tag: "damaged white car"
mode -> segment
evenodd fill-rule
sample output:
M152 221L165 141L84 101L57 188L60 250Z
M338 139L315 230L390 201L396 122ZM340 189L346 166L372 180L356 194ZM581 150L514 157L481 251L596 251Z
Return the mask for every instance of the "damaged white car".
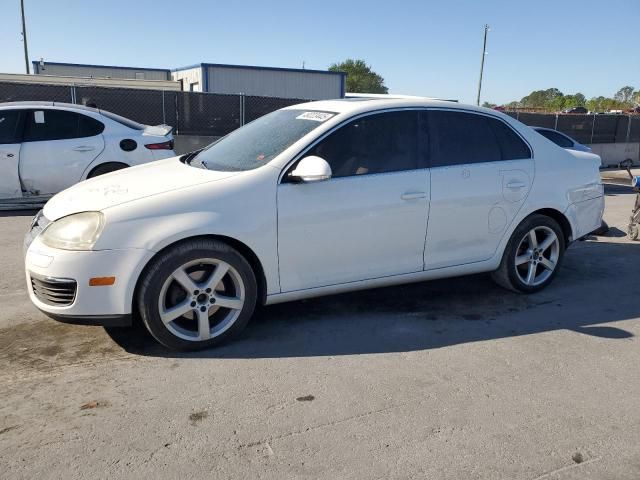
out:
M0 201L22 200L26 199L43 200L65 189L82 180L127 167L174 156L172 128L166 125L146 126L106 111L77 105L54 102L33 102L0 103Z

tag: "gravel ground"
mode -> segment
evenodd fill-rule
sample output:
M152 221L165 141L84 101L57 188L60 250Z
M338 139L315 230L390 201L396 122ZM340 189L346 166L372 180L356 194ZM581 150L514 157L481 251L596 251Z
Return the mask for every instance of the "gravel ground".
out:
M193 354L172 354L157 346L140 330L122 330L108 335L102 328L59 325L32 308L26 296L21 241L31 216L7 213L0 215L0 399L0 479L27 478L282 478L595 479L638 479L640 475L640 281L640 242L631 243L623 236L634 195L625 187L608 186L606 219L612 228L609 234L572 245L556 282L542 293L525 297L500 290L484 275L354 293L264 308L238 341L222 348Z

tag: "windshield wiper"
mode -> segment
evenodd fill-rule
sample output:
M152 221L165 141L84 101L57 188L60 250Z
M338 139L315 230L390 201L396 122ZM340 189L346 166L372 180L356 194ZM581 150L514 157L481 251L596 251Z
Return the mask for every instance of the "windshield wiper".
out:
M184 163L194 167L199 168L208 169L205 161L198 159L197 161L199 165L194 163L198 156L202 152L203 148L195 151L188 153L181 158Z

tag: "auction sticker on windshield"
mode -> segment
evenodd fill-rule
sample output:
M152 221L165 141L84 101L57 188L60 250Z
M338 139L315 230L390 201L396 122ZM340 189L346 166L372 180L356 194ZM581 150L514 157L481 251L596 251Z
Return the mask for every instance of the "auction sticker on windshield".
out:
M334 113L314 111L308 111L296 117L296 119L311 120L320 122L324 122L335 115Z

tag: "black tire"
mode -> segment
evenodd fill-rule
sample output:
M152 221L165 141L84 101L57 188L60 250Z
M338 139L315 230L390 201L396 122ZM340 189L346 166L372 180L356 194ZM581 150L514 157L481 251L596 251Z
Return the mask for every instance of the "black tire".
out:
M559 224L553 219L544 215L533 214L522 221L515 230L506 246L500 266L496 271L492 272L492 278L497 284L506 289L519 293L533 293L543 289L552 282L561 266L564 257L565 247L565 241L563 232ZM529 249L525 252L519 251L528 233L535 229L545 230L550 228L556 236L558 241L553 270L538 284L528 284L521 278L522 266L516 267L516 256L522 257L528 255ZM542 265L536 263L535 272L548 270ZM527 262L526 266L527 270L531 262ZM536 254L532 253L532 258Z
M108 162L110 163L105 163L97 166L88 174L87 178L93 178L104 174L123 169L128 167L128 165L123 163L115 162Z
M239 333L248 324L255 308L257 296L257 284L254 272L245 258L233 248L223 242L212 239L193 239L181 243L159 254L144 271L139 285L137 301L141 319L148 330L157 341L171 349L183 351L199 350L221 344ZM207 268L206 261L227 263L232 280L226 276L219 284L227 288L227 284L233 289L238 288L243 289L239 297L245 296L241 308L232 309L209 304L205 299L203 303L197 303L197 307L165 325L161 318L161 310L160 298L163 297L162 303L166 301L169 289L178 290L178 295L192 294L178 284L174 284L173 273L194 261L196 265L188 268ZM187 339L181 338L178 334L199 328L197 316L199 308L216 309L207 323L215 333L217 326L215 316L219 313L236 318L220 334L205 340L200 340L195 337ZM190 305L202 301L198 298L206 294L203 290L198 296L194 296ZM175 303L188 303L189 298L185 296ZM210 274L211 278L219 266L216 265ZM233 281L239 286L242 281L242 287L233 287Z

